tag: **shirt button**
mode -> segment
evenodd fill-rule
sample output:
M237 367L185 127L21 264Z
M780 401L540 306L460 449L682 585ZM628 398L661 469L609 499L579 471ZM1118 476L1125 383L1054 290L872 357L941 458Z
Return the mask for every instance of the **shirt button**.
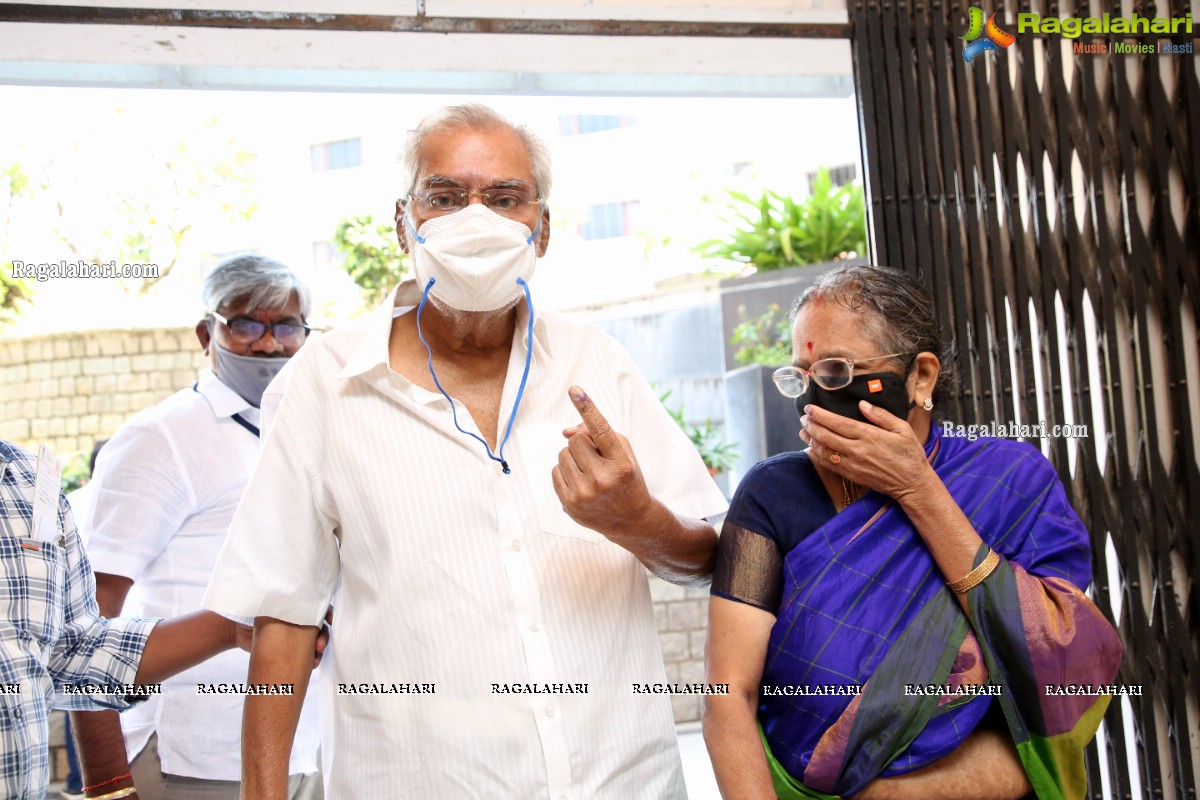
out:
M511 543L511 549L515 552L522 550L522 545L521 540L517 539L513 539Z
M546 705L544 709L545 716L550 717L554 717L556 713L556 707L552 703Z
M527 625L527 629L531 632L537 632L541 629L539 623L535 620L531 620Z
M23 719L23 710L19 707L13 710L13 716L17 719Z

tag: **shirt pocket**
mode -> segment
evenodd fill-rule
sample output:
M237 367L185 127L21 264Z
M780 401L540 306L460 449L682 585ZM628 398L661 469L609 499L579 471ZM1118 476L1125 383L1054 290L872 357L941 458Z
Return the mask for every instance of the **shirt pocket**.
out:
M556 423L541 423L528 426L520 431L523 460L534 470L535 476L531 482L534 501L540 529L555 536L579 540L593 544L598 544L606 541L606 537L600 533L577 523L563 510L561 501L554 489L551 471L558 463L558 456L561 450L566 447L567 441L562 435L563 426Z
M45 542L25 537L3 537L3 545L7 589L11 592L12 614L9 621L18 629L18 635L24 634L46 645L52 645L62 634L65 603L66 552L63 547L53 542Z

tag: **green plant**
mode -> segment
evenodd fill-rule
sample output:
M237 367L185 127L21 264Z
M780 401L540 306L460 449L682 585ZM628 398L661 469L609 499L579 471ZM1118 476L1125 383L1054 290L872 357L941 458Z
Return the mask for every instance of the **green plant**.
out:
M31 284L26 280L11 277L14 268L11 261L0 262L0 324L14 320L30 303L32 298L32 291Z
M765 271L842 259L866 253L865 202L861 185L856 184L834 187L827 169L821 168L813 182L811 195L798 202L784 195L765 189L757 200L742 192L727 190L733 202L731 208L735 220L743 223L730 236L709 240L696 247L703 257L718 258L752 264L760 271Z
M386 223L376 223L371 214L344 218L338 222L332 241L343 256L342 267L360 288L364 300L372 306L383 299L391 289L397 284L408 269L409 257L400 247L394 228Z
M80 488L90 480L89 453L78 452L70 454L62 460L61 485L63 493L69 493Z
M702 426L692 425L685 420L683 406L672 408L667 402L672 390L668 390L658 396L668 414L685 433L699 453L704 464L714 474L725 471L733 467L738 458L738 448L736 443L726 441L717 429L710 418L706 418Z
M788 313L782 311L778 305L772 303L764 314L741 323L734 327L731 336L731 343L735 348L735 360L738 365L762 364L769 366L781 366L791 362L791 321Z

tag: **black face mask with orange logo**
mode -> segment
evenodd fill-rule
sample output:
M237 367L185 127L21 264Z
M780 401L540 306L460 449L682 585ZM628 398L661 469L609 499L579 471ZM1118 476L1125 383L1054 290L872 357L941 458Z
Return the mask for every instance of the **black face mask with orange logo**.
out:
M806 391L795 399L797 412L803 417L805 406L810 404L845 417L870 424L859 409L859 400L866 400L872 404L888 411L901 419L906 419L908 411L915 404L909 400L905 378L890 372L868 374L856 375L850 384L840 389L830 390L820 387L815 380L810 379Z

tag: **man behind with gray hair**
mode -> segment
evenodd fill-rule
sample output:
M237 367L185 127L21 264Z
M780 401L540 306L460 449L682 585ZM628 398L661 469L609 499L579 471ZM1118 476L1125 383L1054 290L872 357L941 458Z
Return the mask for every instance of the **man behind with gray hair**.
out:
M197 609L258 453L259 404L269 382L306 341L311 298L308 289L285 264L257 255L242 255L222 262L206 276L203 286L204 316L194 330L211 364L196 384L137 414L118 430L100 455L92 483L96 496L88 551L96 576L96 593L102 615L115 618L126 607L143 616L172 616ZM116 712L78 712L74 714L86 785L113 791L136 785L139 798L216 798L234 800L239 797L242 699L249 659L245 652L228 652L164 682L162 693L117 718ZM321 797L317 759L318 737L315 698L306 699L289 765L289 798Z

